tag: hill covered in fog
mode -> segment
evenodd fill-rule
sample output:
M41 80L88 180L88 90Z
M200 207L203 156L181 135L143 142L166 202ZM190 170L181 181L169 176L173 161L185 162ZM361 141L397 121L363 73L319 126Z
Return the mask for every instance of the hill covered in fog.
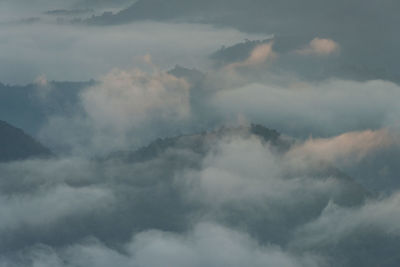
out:
M25 133L20 129L13 126L3 121L0 121L0 162L14 161L18 160L22 160L30 158L41 157L48 157L52 155L51 151L35 140L30 136Z

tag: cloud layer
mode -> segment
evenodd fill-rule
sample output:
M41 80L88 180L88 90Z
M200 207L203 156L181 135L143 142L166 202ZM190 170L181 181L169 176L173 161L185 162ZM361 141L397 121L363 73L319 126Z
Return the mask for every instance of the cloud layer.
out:
M396 263L390 250L381 251L382 242L399 243L397 218L388 214L398 214L398 192L386 197L373 197L358 184L327 163L317 165L298 157L293 162L293 153L297 153L299 146L281 152L277 145L248 132L244 129L219 135L215 133L181 137L156 154L143 161L121 157L90 161L78 158L17 162L0 165L1 172L7 179L1 179L3 204L0 209L5 218L0 225L2 264L6 266L82 266L87 265L106 266L112 262L118 266L161 266L166 264L172 266L242 266L245 262L251 266L325 266L338 262L334 255L340 255L340 266L351 266L363 253L364 243L352 243L354 236L363 240L383 255L361 261L364 266L374 266L375 261L390 257L387 262ZM312 147L324 150L325 143L341 141L343 137L339 136L323 143L317 142ZM370 141L379 143L380 134L365 133ZM206 150L205 154L187 148L193 145ZM303 146L310 146L308 140Z
M0 117L30 133L54 151L55 157L0 163L0 266L53 266L57 267L106 266L126 267L131 266L263 266L310 267L399 266L400 228L400 169L399 100L397 17L399 5L393 0L305 1L182 0L94 1L5 0L0 5ZM67 80L83 80L89 82L71 82Z

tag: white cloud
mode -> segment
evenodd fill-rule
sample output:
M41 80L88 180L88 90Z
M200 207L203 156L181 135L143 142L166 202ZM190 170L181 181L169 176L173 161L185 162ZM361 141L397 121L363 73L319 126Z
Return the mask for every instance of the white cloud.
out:
M202 68L208 65L208 60L204 57L219 48L222 44L229 45L245 38L261 39L260 35L245 34L233 29L217 29L209 25L144 22L138 22L133 24L108 27L38 23L30 25L0 25L0 39L8 41L0 43L0 50L4 52L0 56L0 81L4 83L19 84L30 83L40 75L45 74L48 80L84 80L95 79L114 68L129 69L140 64L142 56L148 54L152 55L154 63L164 69L170 68L177 64L190 67Z
M2 198L4 206L0 205L0 215L5 218L2 222L10 229L21 224L32 226L27 230L29 243L16 259L0 255L0 265L11 266L24 266L18 260L42 266L50 265L67 267L78 266L219 266L328 266L320 259L329 260L330 250L318 244L330 244L336 240L345 240L361 229L372 227L376 234L385 238L399 235L398 212L399 201L398 192L389 198L370 200L364 204L361 200L369 199L364 190L349 179L338 177L332 172L313 174L315 166L304 161L306 172L298 171L291 158L283 156L266 143L244 131L219 141L217 135L209 134L206 141L212 148L200 165L201 157L192 157L187 153L172 150L149 161L138 163L115 160L96 162L74 159L53 160L48 162L30 161L0 165L0 171L11 178L21 177L10 181L1 181L1 189L6 190L16 197ZM72 240L60 238L56 244L40 245L29 240L29 230L42 229L53 223L58 223L73 234ZM85 226L93 208L100 211L96 218L100 228L79 230L61 221L66 216ZM379 132L344 134L346 140L379 143ZM154 225L175 225L176 217L165 218L159 215L171 213L178 216L185 226L173 233L154 229ZM126 211L116 222L108 216ZM324 155L329 154L337 155L334 149L322 149ZM201 135L181 141L196 143ZM321 142L341 142L344 136ZM130 236L133 232L133 239L129 241L114 236ZM342 257L349 260L356 256L346 252ZM367 239L371 237L370 232L365 230L361 236ZM57 237L55 230L50 228L46 234ZM73 188L63 184L76 184L84 187ZM46 239L41 234L36 239L43 243ZM193 168L184 169L186 159ZM179 163L176 169L171 164L171 159ZM316 153L322 153L311 144ZM120 225L128 225L122 231ZM8 246L7 239L1 245ZM356 145L354 149L359 150L361 145Z
M332 54L338 52L340 47L338 43L330 39L316 37L312 40L311 40L309 44L303 48L298 50L296 50L296 53L304 55L315 55L324 56Z
M348 132L332 138L319 138L315 139L311 138L301 144L296 146L285 155L295 161L308 161L317 163L327 161L337 166L350 165L356 164L368 155L377 151L378 150L388 148L399 142L395 137L396 136L391 135L387 129L373 131L369 130L356 132Z
M333 203L329 203L317 219L299 228L297 232L295 241L293 243L294 246L301 246L305 248L312 246L321 246L331 244L335 244L347 238L352 238L352 234L359 232L363 232L366 237L370 233L379 233L393 237L400 235L400 193L398 192L391 196L381 199L370 201L360 207L346 208L338 206Z
M204 159L201 170L197 171L189 170L176 178L177 183L182 184L187 198L191 201L198 201L218 210L226 205L243 205L258 206L263 202L262 209L272 211L282 203L287 207L293 207L309 205L317 199L334 198L336 194L342 190L341 180L334 177L332 173L325 173L326 177L322 179L313 178L313 172L323 170L324 166L319 166L303 161L301 166L303 170L299 169L298 162L289 157L283 157L267 144L263 144L257 137L237 137L225 140L213 145L213 151ZM357 189L346 185L350 191L354 190L355 198Z
M295 136L301 135L305 137L309 135L320 136L334 136L345 132L396 127L398 125L399 109L396 99L400 97L400 87L393 83L381 80L362 82L339 80L331 80L313 83L298 82L288 77L289 82L252 82L218 91L212 101L215 108L227 118L236 117L240 114L245 116L248 120L261 123L284 133Z
M265 44L257 45L251 52L248 58L245 60L241 62L237 62L233 63L230 64L225 67L226 69L231 70L236 68L247 67L256 67L261 65L265 63L269 60L274 60L277 56L277 55L273 50L273 43L272 41L270 42Z
M154 70L150 74L137 69L131 70L120 70L116 69L100 78L99 82L83 91L79 98L79 110L72 116L52 116L41 132L41 138L56 148L71 148L78 153L106 153L118 149L125 149L142 144L143 139L148 142L156 138L162 129L171 128L175 125L187 121L191 116L190 93L190 85L184 80L162 71Z
M156 72L152 74L148 74L138 70L127 71L115 70L101 78L101 83L89 88L83 92L82 97L83 106L86 112L96 125L100 127L122 129L136 128L144 123L155 119L160 120L178 120L188 118L190 114L189 91L189 84L184 80L163 72Z
M276 246L262 246L246 234L218 225L210 223L199 223L189 233L181 235L154 230L140 233L134 236L133 240L124 247L122 253L107 247L95 239L90 239L80 244L75 244L58 251L46 246L37 246L29 250L24 254L23 258L32 262L32 266L52 266L57 267L88 266L107 266L126 267L130 266L175 267L195 267L210 266L221 267L225 266L234 267L244 266L255 267L273 267L277 266L286 267L313 267L322 266L323 260L311 254L297 255L286 252ZM7 266L13 266L7 259L3 259L0 263Z

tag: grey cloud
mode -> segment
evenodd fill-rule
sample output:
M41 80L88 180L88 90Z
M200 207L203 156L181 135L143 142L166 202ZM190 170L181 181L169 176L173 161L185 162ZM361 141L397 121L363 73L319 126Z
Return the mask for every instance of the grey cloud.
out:
M33 266L86 266L116 266L120 267L135 266L209 266L278 266L289 267L312 266L322 266L322 260L312 254L296 255L286 252L276 246L261 246L246 234L222 226L209 223L200 223L190 232L182 235L154 230L140 233L134 236L130 242L124 245L123 252L109 248L97 240L90 239L79 244L75 244L59 250L55 250L50 247L42 246L37 246L31 249L23 256L19 257L20 263L31 261ZM2 263L8 266L16 265L4 258Z
M350 253L359 254L359 259L345 259L341 264L350 266L363 265L378 265L383 263L386 266L394 266L399 262L399 257L394 253L394 249L398 244L397 236L398 234L398 193L392 194L392 196L375 201L371 201L359 209L350 209L339 207L331 203L326 207L319 218L299 228L296 234L299 237L291 245L295 247L307 247L319 250L320 248L329 250L338 257ZM364 251L357 251L358 247L357 243L361 243L367 247ZM374 255L386 255L380 259L367 257L372 253Z
M4 225L15 230L4 232L0 245L3 265L8 266L32 266L36 264L62 266L106 265L112 262L121 266L140 264L145 266L169 263L176 266L191 264L195 266L211 265L220 266L246 263L250 266L280 265L287 266L321 266L335 261L330 247L320 246L315 254L305 240L321 239L319 232L305 230L325 219L332 204L337 205L339 211L352 211L350 216L360 217L378 223L375 234L384 242L388 237L383 216L376 217L370 210L377 206L384 213L393 211L396 194L388 200L374 199L361 187L347 177L328 165L310 165L305 161L301 171L291 160L287 161L282 155L288 149L278 150L280 145L273 132L266 131L267 135L255 135L253 131L262 132L260 127L250 131L245 127L234 130L223 130L200 135L189 135L170 140L159 141L141 151L138 158L128 154L115 155L101 160L87 160L80 158L24 161L0 165L2 176L1 182L2 196L9 196L1 210L9 220L3 220ZM357 233L357 226L343 222L343 240ZM355 261L360 254L353 251L339 251L344 260ZM350 246L361 251L364 244L353 244L349 241L338 249ZM367 231L362 233L362 239L375 238ZM394 222L389 221L391 226L396 227ZM25 227L17 228L19 222ZM45 209L46 217L40 214ZM390 256L388 252L381 257Z
M320 218L307 224L298 231L298 234L302 236L305 240L300 239L299 243L303 242L310 246L321 243L330 243L334 244L345 238L349 238L349 233L359 231L366 231L370 230L375 231L381 231L387 235L398 235L400 230L398 226L398 206L399 198L398 194L395 194L390 197L382 199L378 201L370 201L360 209L346 209L339 207L332 203L327 206L322 213ZM310 240L309 238L303 236L308 236L312 232Z
M319 136L328 136L354 130L377 129L385 127L393 127L397 124L392 114L397 114L398 110L397 105L394 101L398 92L398 85L384 81L375 81L361 82L338 80L331 80L320 83L304 83L300 80L290 80L290 76L284 85L269 83L248 83L240 86L236 89L218 91L213 102L219 110L228 116L234 116L238 114L243 114L251 120L260 122L296 136L300 135L307 136L311 134Z
M93 13L95 11L92 9L55 9L53 10L49 10L45 12L46 15L59 16L73 16L85 14L89 13Z
M4 232L10 232L23 227L44 227L68 216L84 213L94 209L99 209L107 206L107 204L111 203L112 197L106 189L96 188L82 188L76 189L66 186L61 185L50 190L45 187L41 189L33 195L26 194L20 195L1 195L2 203L0 208L0 212L3 219L0 225L0 235L4 237Z
M233 27L249 32L261 32L265 34L275 34L279 41L280 52L291 50L305 45L315 37L330 38L338 42L342 46L341 54L336 61L335 65L326 65L335 74L344 75L349 72L354 72L360 76L373 75L377 78L388 79L398 82L398 62L389 55L397 53L396 45L400 40L396 37L397 13L399 6L397 2L392 0L386 0L379 4L374 1L362 1L358 0L346 1L324 1L308 0L300 3L292 0L280 1L244 1L240 0L232 1L188 1L176 0L167 2L158 0L143 0L134 4L129 8L115 14L109 14L91 19L90 23L105 24L118 24L141 20L182 21L200 22ZM382 54L382 50L387 52Z
M167 2L156 0L144 0L133 3L131 7L113 15L109 13L103 16L95 17L90 20L102 24L118 24L122 22L139 21L202 23L236 28L243 31L268 35L274 34L276 39L275 46L277 52L283 55L290 51L306 47L313 40L320 40L331 39L340 45L340 53L334 58L327 60L304 60L301 56L296 58L290 56L282 58L281 64L290 71L299 72L309 79L323 79L331 76L361 80L370 79L384 79L398 82L397 61L389 55L397 52L395 48L399 40L396 36L396 11L399 7L396 1L386 0L381 6L372 1L352 0L350 4L346 1L324 1L308 0L300 4L295 1L287 0L283 2L254 0L249 3L241 0L229 1L224 0L216 1L186 1L176 0ZM95 74L104 73L116 65L120 66L127 66L126 55L130 49L118 49L114 43L114 51L124 51L122 58L112 64L105 64L110 59L92 64L97 66L101 63L108 65L100 70L90 72L84 78L73 72L73 68L69 65L65 73L72 72L73 76L68 78L76 80L94 78ZM37 17L35 11L29 11L29 7L43 7L47 1L28 2L22 1L18 2L16 10L10 9L10 2L3 2L5 13L12 17L17 14L20 19L19 9L28 9L23 17ZM79 3L70 3L71 9L99 7L110 4L121 5L130 3L123 1L116 2L108 1L83 1ZM51 8L62 10L68 10L63 2L53 1ZM182 56L176 55L173 59L169 56L169 62L177 63ZM25 72L33 72L36 66L25 66ZM101 30L88 27L93 31L100 31L107 32L108 27L99 27ZM60 75L52 74L50 79L66 79ZM15 59L12 61L5 58L3 62L8 65L15 64ZM82 38L77 24L73 27L78 33L77 38ZM216 47L222 44L231 45L220 39ZM198 40L216 40L207 36ZM62 27L63 34L72 30ZM95 48L105 40L97 40ZM7 74L0 80L4 80L13 75ZM49 30L48 26L43 36L47 36ZM189 45L180 45L180 51ZM348 6L352 6L353 14L349 11ZM47 40L45 45L49 45L47 38L40 38ZM12 39L9 35L3 39ZM184 38L185 42L193 38ZM175 39L183 40L178 35ZM37 76L43 73L30 74ZM107 52L115 56L115 52ZM66 63L71 59L67 57ZM143 28L141 32L148 30ZM191 60L191 66L195 60ZM77 56L75 60L81 59ZM87 59L92 62L92 58ZM60 28L56 27L58 32Z
M359 177L359 181L361 181L366 187L382 192L386 193L396 191L397 188L399 188L399 182L398 176L399 170L398 168L399 148L398 144L394 144L394 145L386 149L376 151L376 152L365 157L362 161L355 165L349 166L345 169L346 173L354 177Z
M286 42L281 36L273 36L264 40L246 40L242 43L238 43L232 46L224 46L209 56L217 68L225 67L231 64L241 62L248 60L257 47L263 44L271 43L275 56L273 64L259 64L257 71L259 75L265 75L265 73L274 73L278 75L285 73L291 76L308 81L321 81L334 78L355 80L358 81L365 81L379 79L387 80L397 82L396 75L390 74L382 67L378 67L372 64L368 65L358 65L354 63L344 62L341 55L346 52L336 40L333 40L328 37L320 38L317 33L315 36L303 41L287 47ZM241 72L250 71L242 68ZM255 69L250 70L254 73Z
M45 75L48 80L69 81L82 81L96 79L115 68L126 69L140 66L149 68L143 62L142 57L148 54L152 55L155 64L164 69L170 68L177 64L199 68L207 66L208 62L204 56L210 53L220 46L221 42L231 44L246 37L257 38L259 35L250 35L230 29L216 29L212 26L185 24L167 24L152 22L137 23L134 27L130 25L102 28L97 28L80 25L57 24L44 21L30 25L0 25L0 38L8 41L0 43L0 48L3 52L0 57L1 61L0 68L1 72L0 81L9 84L21 84L30 83L40 76ZM188 38L181 39L182 34Z
M136 0L76 0L74 4L76 6L86 7L99 8L115 8L122 9L138 1Z
M82 89L75 97L75 113L57 114L47 117L48 121L41 130L40 138L59 151L81 148L91 151L104 152L123 147L136 147L157 138L212 128L230 121L235 121L242 116L248 120L268 125L289 135L304 138L313 135L317 137L327 137L353 131L376 130L384 128L396 131L398 109L396 99L398 88L396 84L381 80L363 82L340 80L336 79L313 82L307 82L290 74L264 73L262 65L255 64L247 65L251 62L247 59L242 62L229 64L230 68L224 68L208 73L178 67L168 73L158 70L146 72L139 70L115 70L101 78L97 84ZM272 60L267 55L266 64L272 66L276 63L271 50L265 50L272 54Z
M153 101L151 107L138 112L138 106L130 107L130 103L136 103L137 97L132 98L137 92L146 92L150 88L140 86L138 91L134 84L139 85L135 71L122 70L111 72L110 76L118 78L108 84L103 82L83 84L67 98L59 83L37 84L33 89L36 106L51 104L53 107L37 120L47 119L38 136L57 152L85 155L103 154L120 149L131 149L147 143L156 138L200 131L214 127L227 122L234 122L241 117L280 129L285 133L297 137L306 138L312 134L315 138L329 137L347 132L386 128L391 132L396 131L398 109L396 99L398 88L396 84L385 81L372 81L364 82L337 80L306 82L289 74L278 75L274 74L258 75L261 66L257 66L247 73L242 69L229 70L221 69L214 72L204 73L194 70L177 67L169 73L158 70L146 73L137 70L151 84L163 84L162 80L154 77L179 77L179 82L172 84L172 92L182 92L178 98L171 94L175 101L166 101L161 105ZM375 153L386 156L382 158L372 155L368 155L357 161L351 160L351 164L339 164L341 168L353 175L358 181L372 190L379 188L391 191L397 183L396 166L397 146L392 143ZM164 114L178 114L168 112L175 109L177 99L185 99L184 104L185 116L158 116L156 110L168 111ZM115 89L126 94L113 96L114 102L105 101ZM317 159L322 156L326 159L342 158L329 152L327 155L313 155ZM141 99L140 104L145 104L146 97ZM183 87L178 84L184 84L183 79L188 83ZM10 102L6 100L5 107L9 107ZM343 157L340 162L345 162L347 157ZM73 86L66 82L63 86ZM118 83L125 80L130 82ZM103 99L99 103L96 99ZM373 173L370 166L374 166ZM127 77L123 79L117 77Z
M398 103L399 96L396 28L398 4L394 1L291 1L227 1L139 0L133 4L128 1L19 1L0 3L2 21L15 21L40 14L41 22L27 24L1 23L0 44L0 80L9 83L35 82L26 86L0 85L0 116L33 134L58 153L58 157L0 163L0 266L286 266L290 267L307 266L398 266L399 228L399 112ZM88 8L97 13L112 11L85 21L92 25L63 23L55 24L53 18L42 13L48 10L79 10ZM257 122L282 131L283 135L250 122ZM90 82L55 82L51 80L86 80Z
M160 131L156 128L163 129L174 128L171 126L182 124L189 119L191 114L190 99L190 85L185 81L165 72L146 73L139 70L122 71L124 70L116 70L106 75L96 84L87 88L80 93L77 105L83 111L73 114L72 118L68 116L53 116L41 133L42 139L46 139L56 146L73 146L73 149L86 143L86 151L105 154L111 151L142 144L143 138L147 136L145 141L149 141L149 130ZM62 125L68 125L68 129L62 130L65 137L60 143L58 132L66 127ZM156 138L157 133L153 133L150 138Z

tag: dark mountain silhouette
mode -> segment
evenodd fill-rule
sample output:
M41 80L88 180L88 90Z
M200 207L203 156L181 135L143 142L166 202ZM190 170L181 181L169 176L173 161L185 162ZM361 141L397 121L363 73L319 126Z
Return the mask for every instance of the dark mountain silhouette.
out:
M179 65L176 65L173 69L169 70L168 73L175 76L175 77L187 79L187 81L191 83L192 84L196 85L202 82L205 77L205 74L200 71L196 69L189 69Z
M29 134L35 136L38 130L41 128L48 117L60 114L66 114L77 110L77 105L80 92L85 88L92 85L96 82L92 80L85 82L59 82L53 81L49 82L45 85L39 85L35 83L24 85L8 85L0 83L0 109L1 119L10 123L10 124L17 125Z
M150 160L159 156L164 153L169 149L174 149L187 150L204 156L216 143L219 139L237 136L241 136L243 137L252 135L256 136L265 142L269 142L274 146L280 150L284 150L288 148L290 144L280 138L280 134L275 130L269 129L261 125L255 124L251 124L250 126L228 127L223 127L214 131L183 135L174 137L163 138L159 138L148 145L137 150L128 152L127 151L114 153L111 157L117 157L129 161L137 162Z
M131 163L135 163L151 161L155 159L166 157L168 163L163 171L172 173L184 167L188 168L199 168L201 165L201 159L205 156L223 139L235 138L240 137L244 138L253 137L259 138L263 143L268 144L271 150L278 154L283 154L289 150L292 145L291 141L282 137L278 131L263 126L258 124L252 124L248 126L230 127L223 127L213 131L178 136L167 138L160 138L152 142L146 146L134 151L126 151L114 153L107 158L107 160L120 160ZM362 202L365 197L371 194L353 179L345 173L328 162L320 162L319 167L313 170L309 170L305 173L297 173L296 175L302 175L315 177L318 179L331 176L336 178L343 188L341 194L335 196L335 202L347 205L352 205Z
M22 160L30 158L43 157L48 157L52 155L51 151L32 138L32 137L26 134L20 129L13 126L5 122L0 120L0 162L5 162L18 160Z
M271 41L270 39L260 40L247 40L247 38L244 42L235 44L231 46L226 47L224 46L220 49L209 56L214 61L217 66L219 66L235 62L245 61L250 55L253 49L259 45L265 44Z

